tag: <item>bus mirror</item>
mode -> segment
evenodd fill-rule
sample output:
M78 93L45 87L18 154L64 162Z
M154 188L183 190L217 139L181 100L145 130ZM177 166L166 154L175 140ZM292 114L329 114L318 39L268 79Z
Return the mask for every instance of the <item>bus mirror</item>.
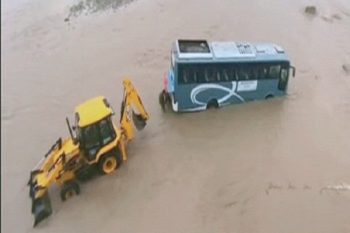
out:
M292 76L295 77L295 71L296 71L295 67L291 66L290 67L292 70Z

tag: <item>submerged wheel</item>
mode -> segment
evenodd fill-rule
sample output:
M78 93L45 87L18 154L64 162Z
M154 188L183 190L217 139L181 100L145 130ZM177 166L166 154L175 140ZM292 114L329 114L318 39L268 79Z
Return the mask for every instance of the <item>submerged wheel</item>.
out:
M84 182L90 179L95 175L96 175L96 166L92 165L88 166L86 166L81 168L76 171L76 177L79 181Z
M266 96L265 99L270 99L274 97L274 95L270 94Z
M207 104L206 110L207 109L215 109L219 107L218 103L216 99L214 99L210 100Z
M61 190L60 196L62 201L65 201L70 198L76 195L79 195L80 193L80 188L77 182L73 181L71 181L64 184Z
M111 153L109 153L103 156L102 157L99 162L98 166L101 173L104 174L110 174L120 166L122 162L121 153L120 155L119 151L114 151Z
M166 106L170 104L170 97L168 93L167 94L165 90L162 90L159 95L159 104L160 104L163 111L164 113L166 110Z

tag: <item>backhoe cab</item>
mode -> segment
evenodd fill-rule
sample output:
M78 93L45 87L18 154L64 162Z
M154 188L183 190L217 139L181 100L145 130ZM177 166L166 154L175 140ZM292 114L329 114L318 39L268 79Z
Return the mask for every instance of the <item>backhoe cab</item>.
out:
M32 170L28 184L30 188L29 194L32 199L32 212L35 218L34 227L44 219L51 215L52 211L48 190L51 185L55 183L61 187L61 198L63 202L70 197L80 193L80 188L77 180L87 175L91 169L97 167L102 174L109 174L119 167L120 164L127 159L126 148L127 143L134 137L135 133L131 121L133 121L135 127L139 130L144 128L149 117L136 90L128 79L123 81L124 91L124 95L121 108L120 126L113 125L112 118L114 113L107 100L102 96L96 97L87 101L80 105L75 110L75 125L71 128L69 121L66 118L68 127L71 137L64 140L58 139L34 170ZM138 115L133 111L138 110Z
M120 140L120 133L117 128L113 126L112 119L113 111L107 101L103 96L100 96L87 101L76 108L75 115L75 127L73 127L75 135L71 135L79 145L80 152L83 158L90 164L97 163L100 158L100 151L107 147L116 147L117 142ZM120 154L116 155L116 159L119 160L118 163L121 163ZM102 170L102 172L107 173L111 173L106 171Z

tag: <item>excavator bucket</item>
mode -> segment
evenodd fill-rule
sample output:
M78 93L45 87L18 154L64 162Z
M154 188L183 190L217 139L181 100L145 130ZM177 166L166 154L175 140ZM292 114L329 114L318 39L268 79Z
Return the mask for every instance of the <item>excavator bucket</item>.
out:
M51 202L49 198L48 193L45 194L45 195L37 199L33 199L32 206L32 212L34 216L34 227L42 221L48 217L52 214L52 211Z
M30 189L29 191L29 195L32 200L32 208L31 210L35 220L33 225L34 227L39 223L48 217L52 214L52 211L51 202L47 191L45 194L38 198L36 198L36 192L41 189L40 188L36 183L35 179L35 175L41 172L39 171L35 171L31 173L30 181L29 179L28 185Z
M132 116L133 122L137 130L141 130L145 128L144 127L146 126L146 119L144 119L140 114L136 114L133 110L132 112Z

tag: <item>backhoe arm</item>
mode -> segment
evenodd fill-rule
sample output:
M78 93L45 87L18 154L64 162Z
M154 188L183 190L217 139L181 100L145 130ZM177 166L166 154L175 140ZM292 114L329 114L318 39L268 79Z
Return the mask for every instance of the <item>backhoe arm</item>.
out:
M126 79L123 82L124 90L124 94L123 101L121 105L121 111L120 126L125 136L126 141L132 140L135 136L135 132L133 127L130 120L132 120L137 130L141 130L146 126L146 122L149 118L149 115L146 110L137 91L134 87L130 80ZM133 111L136 110L137 112Z

